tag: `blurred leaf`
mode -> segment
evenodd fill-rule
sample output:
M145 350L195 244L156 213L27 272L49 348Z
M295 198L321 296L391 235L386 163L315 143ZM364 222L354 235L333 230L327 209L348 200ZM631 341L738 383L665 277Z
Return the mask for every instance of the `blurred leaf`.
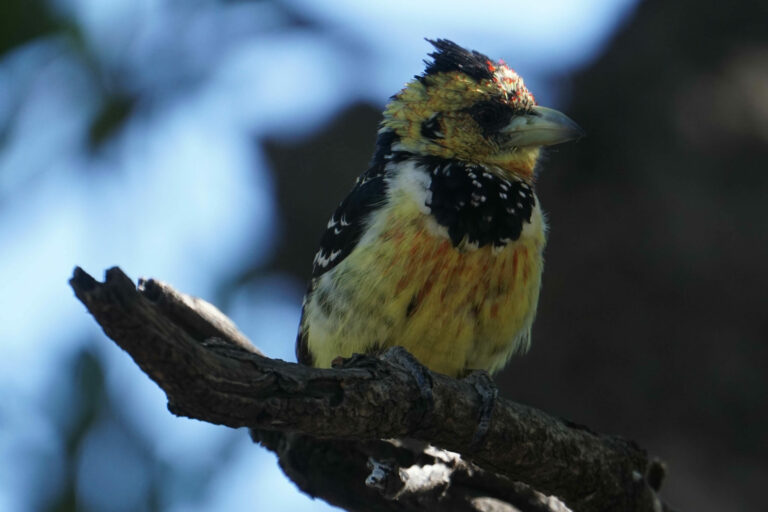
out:
M218 0L223 4L258 4L269 5L282 15L284 24L283 29L290 27L295 28L299 28L321 30L324 28L317 20L306 14L304 10L283 0Z
M83 348L75 356L64 372L68 373L66 379L71 380L75 385L73 389L74 396L69 397L67 401L72 407L71 413L73 417L59 432L64 449L65 461L65 482L58 494L45 509L54 512L73 512L78 510L76 483L76 468L83 441L92 430L105 409L107 405L103 364L90 348Z
M104 102L90 125L88 141L91 150L97 150L105 142L115 135L125 123L131 115L135 108L137 101L137 97L125 94L117 94L106 97Z
M106 406L106 394L104 386L104 375L103 364L91 350L85 348L77 355L72 367L72 376L76 384L77 399L80 403L77 420L68 434L67 443L67 449L69 453L75 453L87 433L100 413Z
M53 12L45 1L39 0L4 0L0 5L0 55L28 41L52 32L57 31L60 27Z

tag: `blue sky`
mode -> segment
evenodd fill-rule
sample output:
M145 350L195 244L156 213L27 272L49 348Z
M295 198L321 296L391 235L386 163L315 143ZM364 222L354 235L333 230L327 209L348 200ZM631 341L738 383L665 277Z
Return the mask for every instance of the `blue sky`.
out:
M271 171L253 143L254 136L299 137L310 134L351 101L364 100L380 106L421 68L430 47L423 37L445 37L509 63L523 76L541 104L556 105L565 93L554 80L594 58L635 4L634 0L510 2L395 1L371 3L343 0L334 3L294 0L285 2L326 29L322 32L301 29L279 30L282 14L268 4L195 2L186 6L157 0L57 0L58 9L79 21L99 60L111 69L123 70L124 87L150 97L96 159L84 153L83 133L98 106L93 98L99 86L81 60L72 57L63 39L40 40L21 47L0 62L0 122L16 112L8 141L0 154L0 275L0 311L5 312L0 371L0 459L15 463L0 465L0 510L28 510L43 499L18 448L33 444L55 462L61 449L43 415L52 376L87 338L103 339L103 335L65 283L77 264L100 279L104 269L117 264L132 277L155 276L188 293L212 300L216 283L233 269L266 258L275 239L275 215ZM114 345L104 340L96 349L107 359L107 386L126 403L130 419L164 461L203 467L222 444L236 443L235 457L212 480L211 492L199 503L176 502L173 511L265 509L270 510L327 510L331 507L305 497L282 475L272 455L252 445L246 434L169 415L162 392ZM227 313L270 356L291 360L303 284L277 275L238 295ZM116 443L95 433L82 456L80 500L104 511L106 497L122 491L95 477L106 473L88 453ZM49 472L53 488L61 476L53 463ZM130 471L130 454L122 454L123 471ZM177 89L181 80L193 85Z

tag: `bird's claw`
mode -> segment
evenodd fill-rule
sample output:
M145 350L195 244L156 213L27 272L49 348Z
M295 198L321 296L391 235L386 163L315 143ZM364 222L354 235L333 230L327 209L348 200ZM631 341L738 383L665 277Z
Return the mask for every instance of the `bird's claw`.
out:
M489 430L496 399L498 395L498 389L491 377L485 370L475 370L464 379L471 383L480 396L481 403L477 427L470 445L473 449L478 449L482 445Z

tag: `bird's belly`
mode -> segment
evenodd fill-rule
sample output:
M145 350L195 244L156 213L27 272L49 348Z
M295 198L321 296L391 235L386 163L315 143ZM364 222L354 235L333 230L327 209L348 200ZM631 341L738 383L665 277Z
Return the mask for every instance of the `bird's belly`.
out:
M451 375L460 375L469 369L484 369L492 372L501 368L514 351L527 349L529 331L536 310L541 278L544 237L543 221L518 239L502 247L455 248L449 239L433 231L424 215L391 218L370 243L361 244L341 264L319 279L308 308L309 320L308 345L315 358L315 366L327 367L334 358L401 345L432 370Z

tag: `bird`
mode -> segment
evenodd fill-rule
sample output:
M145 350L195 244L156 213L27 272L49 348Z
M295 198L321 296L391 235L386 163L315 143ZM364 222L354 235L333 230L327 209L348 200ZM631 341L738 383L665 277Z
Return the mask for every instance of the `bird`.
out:
M388 101L379 126L373 159L329 219L313 262L311 279L304 299L296 344L296 358L304 365L325 368L354 354L377 354L390 347L402 346L428 369L453 377L463 377L478 369L492 374L504 367L511 356L528 350L540 292L547 224L534 188L541 148L580 138L585 132L562 112L538 105L521 78L509 65L445 39L426 40L434 47L423 73L415 77Z

